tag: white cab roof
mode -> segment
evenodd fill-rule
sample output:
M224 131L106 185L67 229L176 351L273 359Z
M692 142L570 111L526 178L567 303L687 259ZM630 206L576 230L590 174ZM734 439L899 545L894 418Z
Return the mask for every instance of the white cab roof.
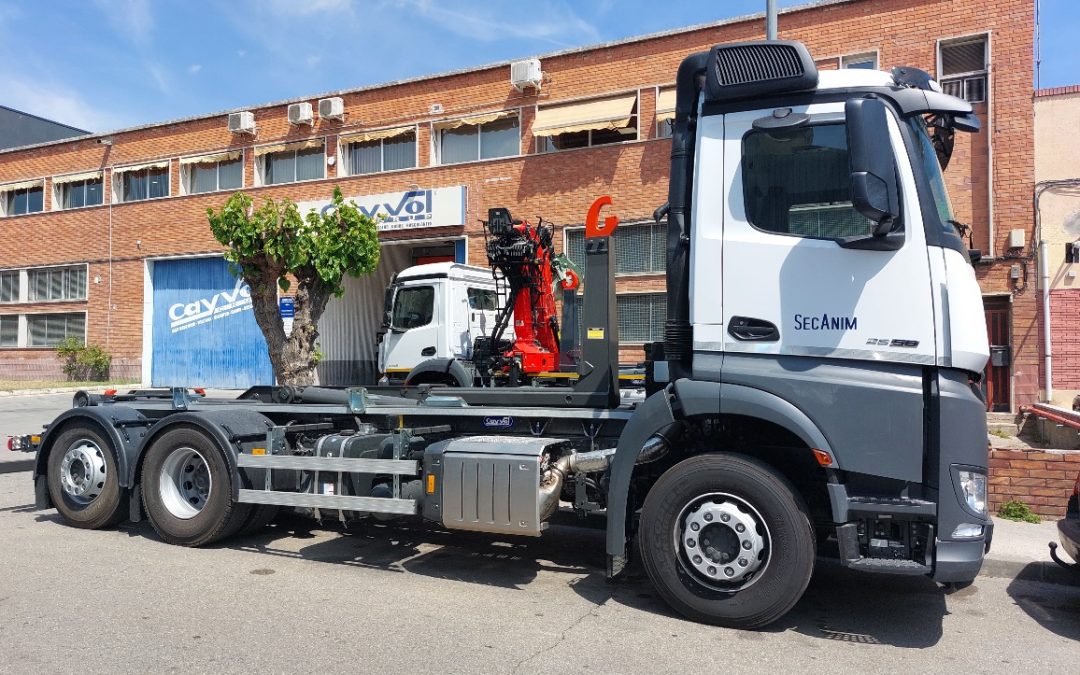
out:
M396 281L402 282L417 278L426 278L447 277L453 279L458 279L493 283L492 271L488 268L449 262L441 262L412 266L398 273Z

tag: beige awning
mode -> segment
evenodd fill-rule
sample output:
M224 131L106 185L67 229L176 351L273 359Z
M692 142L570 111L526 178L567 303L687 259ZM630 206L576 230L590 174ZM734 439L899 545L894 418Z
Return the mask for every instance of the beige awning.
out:
M324 139L321 138L304 141L260 146L255 148L255 156L260 157L267 154L285 151L292 151L324 147Z
M180 158L180 165L201 164L208 164L229 161L234 161L242 157L242 151L236 150L192 157Z
M537 111L532 130L534 136L553 136L561 134L590 130L619 129L629 127L636 102L636 94L630 94L623 96L541 108Z
M43 182L40 178L35 180L31 180L5 184L0 186L0 192L7 192L24 189L42 187Z
M102 179L102 171L100 170L92 171L54 177L52 181L54 185L64 184L69 183L88 180Z
M415 127L411 126L405 126L386 129L374 130L343 134L339 136L340 143L359 143L387 139L414 132Z
M169 164L168 159L163 161L133 165L113 168L113 173L118 174L141 170L150 169L168 168Z
M466 125L475 126L514 116L517 114L516 111L496 111L498 112L485 113L457 119L439 121L434 123L435 130L444 130L455 129Z
M674 119L675 115L676 99L676 88L660 89L657 96L656 118L658 122Z

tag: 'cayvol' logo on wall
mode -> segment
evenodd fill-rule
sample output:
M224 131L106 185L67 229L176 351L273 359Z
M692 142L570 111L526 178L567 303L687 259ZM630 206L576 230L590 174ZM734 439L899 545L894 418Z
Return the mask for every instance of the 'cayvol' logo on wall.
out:
M351 200L361 212L377 222L377 229L381 231L389 230L410 229L433 226L433 191L429 189L405 191L398 200L385 201L380 199L356 198ZM322 207L322 213L326 214L334 208L332 204Z
M186 303L182 302L171 305L168 310L171 332L175 333L252 309L252 304L250 288L239 277L232 291L217 293L208 298L201 298L195 301Z

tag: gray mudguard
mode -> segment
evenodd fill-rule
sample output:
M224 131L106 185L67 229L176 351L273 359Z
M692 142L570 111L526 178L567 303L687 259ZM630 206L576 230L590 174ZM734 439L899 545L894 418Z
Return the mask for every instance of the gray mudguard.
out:
M405 385L411 385L419 376L427 374L435 374L448 377L457 382L457 386L464 387L472 385L472 379L464 367L457 359L449 358L432 358L422 362L410 371L405 381Z
M34 480L47 473L48 458L56 437L71 424L77 422L93 424L108 438L115 452L120 485L125 488L133 486L133 469L137 462L150 421L135 409L121 405L95 406L71 408L62 413L50 424L48 430L43 434L37 455L33 475Z

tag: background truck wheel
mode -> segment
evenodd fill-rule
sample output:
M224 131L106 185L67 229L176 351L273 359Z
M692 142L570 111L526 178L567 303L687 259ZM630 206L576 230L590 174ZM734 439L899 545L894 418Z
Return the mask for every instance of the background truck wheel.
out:
M746 456L710 454L690 458L667 470L650 490L642 510L639 540L644 567L659 595L678 612L694 620L728 627L755 628L763 626L786 614L803 595L812 573L815 554L813 533L802 501L786 481L763 464Z
M82 423L69 424L56 439L49 454L47 483L52 501L60 515L69 525L89 529L96 529L116 524L125 518L126 491L120 486L116 460L112 447L95 426Z
M245 536L258 533L271 523L275 519L279 512L279 507L275 505L253 505L247 519L237 532L237 536Z
M220 450L212 440L196 429L184 427L164 432L147 450L142 469L142 490L145 509L149 520L157 533L167 543L188 546L202 546L232 535L244 524L250 513L250 505L234 503L231 496L231 472Z

